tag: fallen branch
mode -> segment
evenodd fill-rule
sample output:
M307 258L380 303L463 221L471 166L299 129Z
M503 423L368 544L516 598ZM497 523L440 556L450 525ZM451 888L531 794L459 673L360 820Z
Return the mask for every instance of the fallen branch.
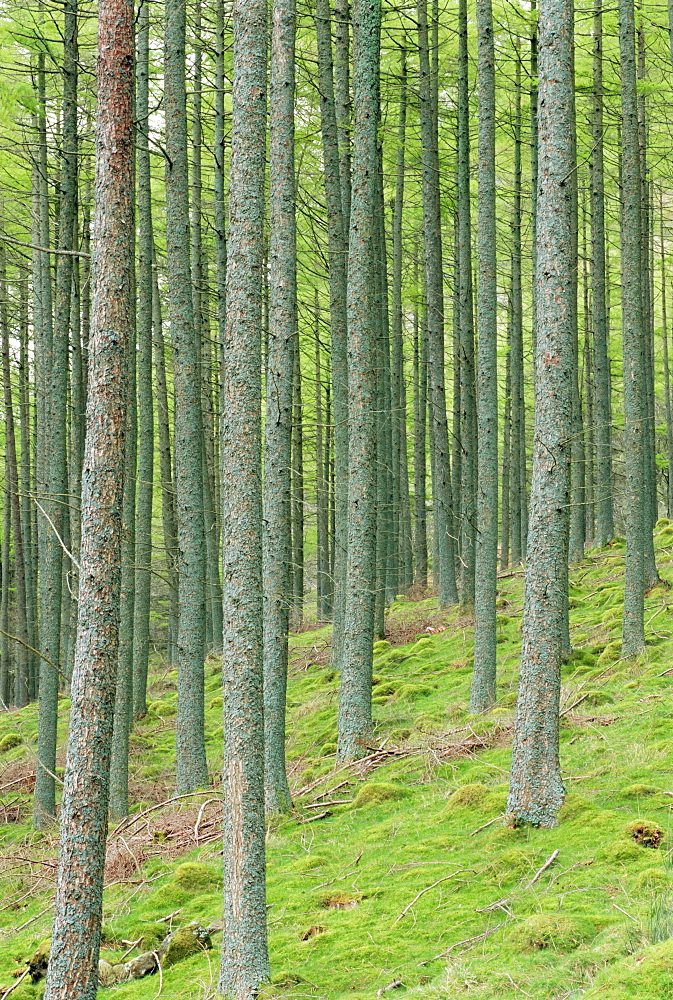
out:
M297 822L300 824L304 824L319 820L326 817L330 816L331 812L328 810L324 811L324 812L302 819Z
M532 879L524 888L529 889L555 861L559 854L559 849L556 849L552 854L545 862L543 866L538 870Z
M394 927L407 913L424 894L440 884L449 880L461 873L470 871L474 873L475 869L459 869L451 874L443 877L420 891L395 920L392 926Z
M418 963L418 966L424 966L447 956L457 948L463 945L468 946L462 950L467 951L477 943L487 938L505 925L504 920L483 933L456 943L452 945L445 951L429 959ZM464 953L461 950L460 954Z
M401 979L396 979L387 985L380 988L377 992L376 997L382 997L384 993L390 990L403 987L403 983Z
M504 818L505 813L500 814L478 828L469 835L471 837L475 836L478 833L490 826L498 820Z
M0 1000L5 1000L23 981L29 973L31 969L27 968L16 981L1 994Z

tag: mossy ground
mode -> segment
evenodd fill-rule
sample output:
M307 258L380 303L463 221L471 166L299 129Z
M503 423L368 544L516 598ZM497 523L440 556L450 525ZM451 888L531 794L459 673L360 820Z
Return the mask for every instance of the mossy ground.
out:
M334 770L338 681L328 664L329 628L312 629L295 636L289 693L288 758L297 811L290 817L271 817L268 835L268 903L273 984L264 994L293 998L369 998L397 979L404 985L384 995L428 998L603 997L616 1000L673 998L673 865L670 860L673 750L668 665L673 673L673 591L660 587L647 598L648 648L637 662L619 659L623 544L589 554L571 573L572 658L563 667L561 750L568 794L557 829L509 829L503 826L517 677L522 606L522 574L506 575L499 582L498 706L486 718L467 715L473 634L470 619L437 612L435 601L397 601L389 614L391 644L377 647L374 695L376 742L384 751L363 765ZM131 737L135 819L112 838L104 909L104 958L117 962L132 941L157 942L169 930L195 919L206 926L222 915L216 777L209 793L150 809L172 795L175 674L156 663L150 697L153 707ZM2 752L0 783L3 900L0 904L0 987L4 987L48 933L56 836L30 832L30 790L36 741L36 708L0 715L0 737L19 732L22 742ZM214 948L163 971L163 1000L212 996L216 988L221 934L213 933ZM217 777L221 763L220 664L212 658L206 664L207 733L211 773ZM657 536L661 576L673 579L673 529L663 522ZM121 1000L155 995L159 982L146 980L117 987ZM664 831L657 848L643 846L633 836L644 827ZM18 1000L41 991L23 984L12 994ZM559 856L536 880L535 875L556 849ZM68 703L61 700L64 730Z

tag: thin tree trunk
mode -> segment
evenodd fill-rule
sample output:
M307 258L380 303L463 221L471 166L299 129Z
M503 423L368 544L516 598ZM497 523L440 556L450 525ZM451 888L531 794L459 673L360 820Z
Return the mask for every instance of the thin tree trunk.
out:
M668 341L667 303L666 286L667 279L665 261L664 228L664 209L663 186L660 190L660 255L661 277L662 329L664 388L666 423L667 486L667 516L669 520L673 515L673 417L671 405L670 375Z
M304 480L303 457L303 423L302 378L300 356L299 334L296 330L292 354L293 362L292 444L291 524L292 528L292 581L293 587L292 616L295 627L300 627L303 619L304 589Z

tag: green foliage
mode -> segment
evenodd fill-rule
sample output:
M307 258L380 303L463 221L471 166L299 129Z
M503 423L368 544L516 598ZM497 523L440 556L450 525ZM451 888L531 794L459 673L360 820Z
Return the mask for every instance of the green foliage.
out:
M0 741L0 753L3 753L16 747L23 743L23 737L18 733L7 733Z
M515 947L524 950L540 950L549 948L561 952L570 951L594 937L596 929L588 920L567 915L534 914L512 929L508 937Z

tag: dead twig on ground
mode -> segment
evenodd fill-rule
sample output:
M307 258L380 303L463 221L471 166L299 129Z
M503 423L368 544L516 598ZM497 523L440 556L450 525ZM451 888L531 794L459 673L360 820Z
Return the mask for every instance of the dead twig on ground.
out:
M474 869L463 868L439 879L430 885L421 890L405 908L396 919L392 926L394 927L409 911L420 898L427 892L431 890L440 884L453 878L460 873L469 872L475 873Z

